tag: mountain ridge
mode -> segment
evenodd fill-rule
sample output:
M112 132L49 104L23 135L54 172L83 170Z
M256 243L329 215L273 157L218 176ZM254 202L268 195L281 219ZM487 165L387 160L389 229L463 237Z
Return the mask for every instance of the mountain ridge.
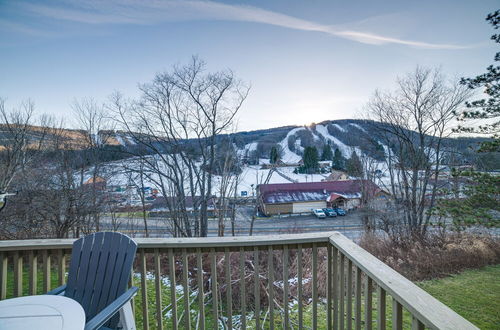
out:
M300 160L305 147L315 146L321 154L322 148L326 145L339 149L346 158L350 157L353 151L359 154L365 154L378 160L383 160L384 148L389 147L382 144L379 130L375 129L382 123L361 119L342 119L338 120L328 120L308 125L289 125L264 129L243 131L219 135L218 142L226 140L231 141L239 155L254 163L258 163L261 158L269 158L270 149L275 145L280 149L282 160L294 163ZM111 149L125 152L120 158L124 158L138 152L147 152L134 137L139 133L132 134L119 130L103 130L98 133L99 139L105 146ZM42 138L55 139L56 132L62 133L63 141L68 149L78 150L85 148L84 140L89 138L82 129L48 129L45 135L41 134L43 127L39 126L30 126L29 138L33 144ZM444 139L444 147L453 148L462 153L469 154L486 138L470 137L449 137ZM4 125L0 125L0 150L8 143L9 134ZM168 140L157 142L161 150L168 150ZM185 140L187 144L191 140ZM469 161L466 156L465 162Z

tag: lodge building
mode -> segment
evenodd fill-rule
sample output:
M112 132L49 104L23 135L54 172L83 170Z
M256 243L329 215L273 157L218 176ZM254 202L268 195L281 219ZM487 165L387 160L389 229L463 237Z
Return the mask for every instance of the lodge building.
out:
M383 203L387 202L389 195L370 180L341 180L339 181L329 181L297 183L271 184L264 184L257 187L259 211L267 216L281 214L308 213L312 209L330 207L341 207L347 210L353 209L359 207L361 203L361 199Z

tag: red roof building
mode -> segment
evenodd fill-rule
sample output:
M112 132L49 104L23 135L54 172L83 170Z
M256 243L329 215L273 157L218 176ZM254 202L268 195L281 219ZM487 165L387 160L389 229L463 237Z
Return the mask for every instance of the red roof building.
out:
M381 194L388 195L383 190L370 180L343 180L339 181L332 181L297 183L273 184L260 185L257 188L260 211L267 215L276 214L299 213L311 212L311 209L318 208L323 208L329 206L338 206L348 208L355 208L361 203L361 199L369 200Z

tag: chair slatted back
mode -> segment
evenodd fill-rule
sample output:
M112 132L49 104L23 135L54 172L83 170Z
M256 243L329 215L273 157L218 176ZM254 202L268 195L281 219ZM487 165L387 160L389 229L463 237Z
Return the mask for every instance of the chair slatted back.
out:
M112 232L100 232L78 239L73 245L66 290L64 295L79 302L85 311L87 322L127 290L127 286L130 276L137 248L137 244L129 237L120 233ZM115 328L119 319L117 315L105 326Z

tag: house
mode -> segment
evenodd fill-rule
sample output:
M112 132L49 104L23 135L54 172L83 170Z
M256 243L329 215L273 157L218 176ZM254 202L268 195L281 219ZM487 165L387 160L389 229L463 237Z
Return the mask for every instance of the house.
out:
M349 175L345 172L337 170L332 169L331 172L331 174L327 176L324 180L325 181L336 181L347 180L349 179Z
M107 183L106 179L103 178L99 176L94 177L91 177L83 183L83 185L88 186L94 186L96 189L101 190L105 190L106 188Z
M318 208L333 207L338 206L349 210L358 207L361 203L362 198L368 201L379 199L383 202L387 201L388 194L371 181L367 180L343 180L339 181L329 181L300 183L266 184L257 186L259 209L262 213L266 215L300 213L311 212L311 209Z

